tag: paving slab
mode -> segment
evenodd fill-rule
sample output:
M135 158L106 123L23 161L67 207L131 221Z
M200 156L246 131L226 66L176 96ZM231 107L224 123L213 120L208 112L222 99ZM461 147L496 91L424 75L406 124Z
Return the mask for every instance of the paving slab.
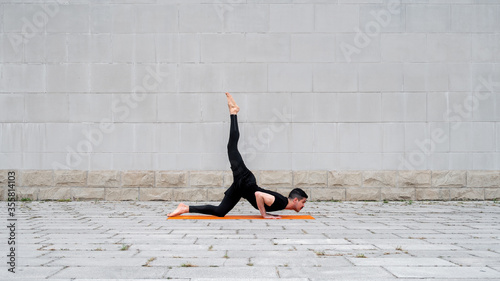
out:
M22 202L17 210L17 260L15 275L9 272L5 253L8 249L6 241L0 243L0 280L159 280L168 278L193 281L230 279L237 280L388 280L500 280L500 204L492 202L415 202L411 205L403 202L308 202L303 213L313 215L317 220L298 221L274 220L198 221L167 220L166 213L176 207L176 202L38 202ZM247 203L239 203L231 214L257 214L255 210ZM7 237L7 227L0 227L0 237ZM6 212L0 212L0 219L7 223ZM6 210L5 202L0 202L0 210Z
M452 278L471 279L482 278L487 279L489 278L498 280L500 277L500 272L490 268L486 267L399 267L387 266L386 269L393 274L399 278Z

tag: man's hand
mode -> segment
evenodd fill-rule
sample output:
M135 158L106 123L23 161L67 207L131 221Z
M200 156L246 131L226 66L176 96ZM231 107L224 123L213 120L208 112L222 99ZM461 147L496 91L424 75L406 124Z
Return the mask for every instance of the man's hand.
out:
M265 219L281 219L281 216L277 215L267 214L267 213L262 217Z
M277 217L273 215L269 214L267 214L265 209L265 205L270 206L272 205L275 199L276 198L272 195L265 193L257 191L256 193L255 191L256 202L259 210L263 218L270 219L274 219L279 218L279 216Z

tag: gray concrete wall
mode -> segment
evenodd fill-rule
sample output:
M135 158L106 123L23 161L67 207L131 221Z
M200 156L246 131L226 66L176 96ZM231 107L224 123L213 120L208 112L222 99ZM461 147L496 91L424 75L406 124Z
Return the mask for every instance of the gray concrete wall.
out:
M2 0L0 6L0 169L30 170L115 171L227 171L230 167L225 153L229 119L224 92L232 92L242 109L239 115L241 135L240 148L248 166L255 171L277 170L290 171L396 171L400 170L449 171L500 170L500 1L473 0L455 1L333 1L305 0L292 4L281 0L125 1L14 1Z

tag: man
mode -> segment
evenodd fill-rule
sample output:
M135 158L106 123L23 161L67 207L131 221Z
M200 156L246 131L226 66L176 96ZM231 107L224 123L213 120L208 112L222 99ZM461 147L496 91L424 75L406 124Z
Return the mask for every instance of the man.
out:
M237 120L237 115L239 108L230 94L226 93L231 120L229 141L227 146L229 159L233 176L233 184L226 190L225 195L221 203L217 206L212 205L190 206L180 203L174 211L168 214L169 217L177 216L186 213L199 213L213 215L223 217L238 203L241 198L247 199L254 208L259 210L263 218L268 219L280 219L279 215L268 214L268 212L276 211L285 209L299 211L303 208L308 196L302 189L296 188L291 191L288 198L276 192L270 191L257 186L255 176L245 165L237 147L237 143L239 139L239 132Z

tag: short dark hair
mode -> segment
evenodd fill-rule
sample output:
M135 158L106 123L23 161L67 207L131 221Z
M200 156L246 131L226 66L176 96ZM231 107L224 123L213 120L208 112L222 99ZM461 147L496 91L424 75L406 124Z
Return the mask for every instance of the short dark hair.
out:
M297 198L299 200L301 200L305 198L308 198L308 196L303 190L299 188L296 188L292 190L289 195L288 198L294 200L292 199Z

